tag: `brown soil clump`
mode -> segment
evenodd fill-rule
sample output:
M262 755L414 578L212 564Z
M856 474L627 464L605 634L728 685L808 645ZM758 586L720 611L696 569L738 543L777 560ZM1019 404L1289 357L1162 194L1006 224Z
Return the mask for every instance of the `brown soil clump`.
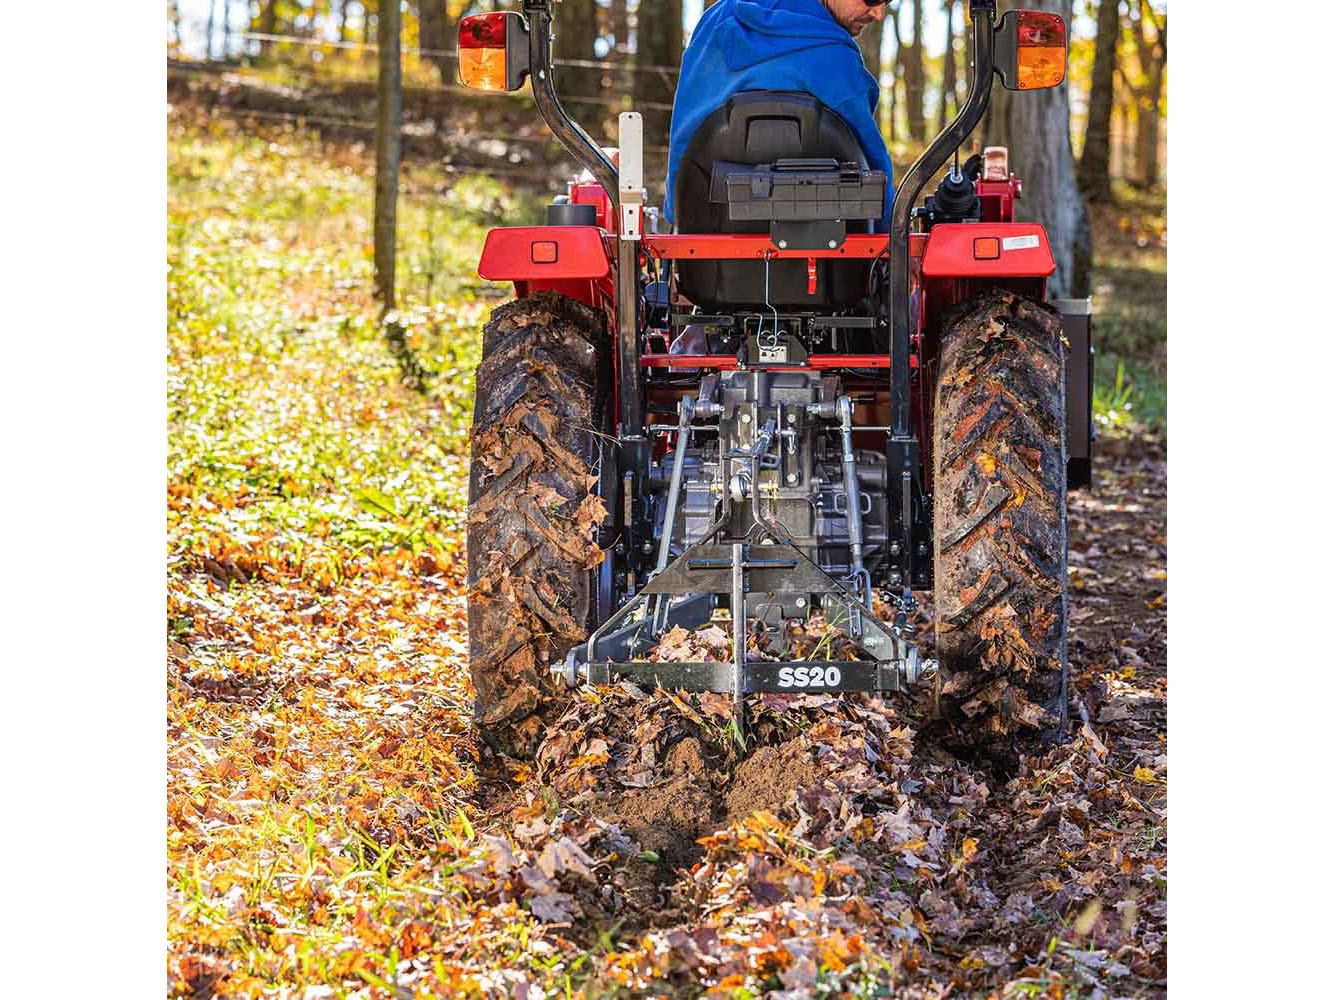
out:
M784 807L799 789L815 780L816 772L808 750L800 741L794 740L780 745L761 747L737 767L724 799L725 815L729 821L742 820L756 811L767 810L777 813Z

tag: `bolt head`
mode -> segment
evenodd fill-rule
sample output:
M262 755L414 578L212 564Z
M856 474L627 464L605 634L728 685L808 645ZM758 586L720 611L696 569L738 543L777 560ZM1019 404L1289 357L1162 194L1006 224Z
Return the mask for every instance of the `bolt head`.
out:
M740 417L740 422L743 424L749 424L751 421L751 416L747 413L743 413Z
M836 240L830 240L828 243L828 247L831 249L837 249L837 244Z
M794 484L798 482L799 478L798 473L789 473L787 476L787 482L790 484Z
M787 423L791 425L797 423L797 418L795 413L789 413L787 416Z
M781 240L777 243L780 249L786 249L788 245L786 240Z
M805 608L807 604L807 600L802 597L798 597L795 602L795 606L798 608Z

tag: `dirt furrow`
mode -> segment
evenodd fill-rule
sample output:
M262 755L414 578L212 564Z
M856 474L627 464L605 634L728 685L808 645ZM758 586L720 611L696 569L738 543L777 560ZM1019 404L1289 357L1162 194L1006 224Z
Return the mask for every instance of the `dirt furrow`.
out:
M1078 987L1099 995L1156 995L1165 979L1165 455L1150 446L1105 461L1094 492L1072 498L1072 675L1077 696L1074 739L1041 755L1000 761L959 759L950 752L951 735L931 718L931 697L766 696L755 702L752 740L743 748L729 737L727 697L638 692L628 686L583 692L547 735L533 767L518 766L506 801L490 813L500 868L519 871L513 889L559 940L579 949L603 944L591 981L596 990L701 992L718 984L794 990L877 982L924 997L946 990L985 993L1012 984L1041 991Z

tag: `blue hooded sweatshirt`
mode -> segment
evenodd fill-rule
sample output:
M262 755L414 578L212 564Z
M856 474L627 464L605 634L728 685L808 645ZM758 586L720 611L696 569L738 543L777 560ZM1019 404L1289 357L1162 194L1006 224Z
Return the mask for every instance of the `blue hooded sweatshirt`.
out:
M892 165L874 116L879 97L878 83L865 66L854 36L837 23L819 0L720 0L703 14L684 53L673 113L664 215L674 222L674 189L681 158L697 128L734 93L750 90L785 90L809 93L839 115L856 135L872 169L885 170L888 180L884 218L879 228L886 232L892 199Z

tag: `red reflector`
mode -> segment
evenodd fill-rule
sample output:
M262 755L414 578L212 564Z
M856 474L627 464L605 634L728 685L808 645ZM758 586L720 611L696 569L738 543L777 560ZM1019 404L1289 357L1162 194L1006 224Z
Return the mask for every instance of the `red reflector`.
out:
M1039 11L1025 10L1018 12L1018 26L1017 39L1019 47L1066 47L1066 26L1062 17L1057 14Z
M471 15L464 18L459 22L458 40L460 48L505 48L507 15L505 12Z
M973 254L975 260L992 260L1000 258L1001 250L999 237L982 237L974 239L973 246Z
M547 264L556 263L558 258L558 244L554 241L533 241L531 245L530 259L532 263L541 264Z

